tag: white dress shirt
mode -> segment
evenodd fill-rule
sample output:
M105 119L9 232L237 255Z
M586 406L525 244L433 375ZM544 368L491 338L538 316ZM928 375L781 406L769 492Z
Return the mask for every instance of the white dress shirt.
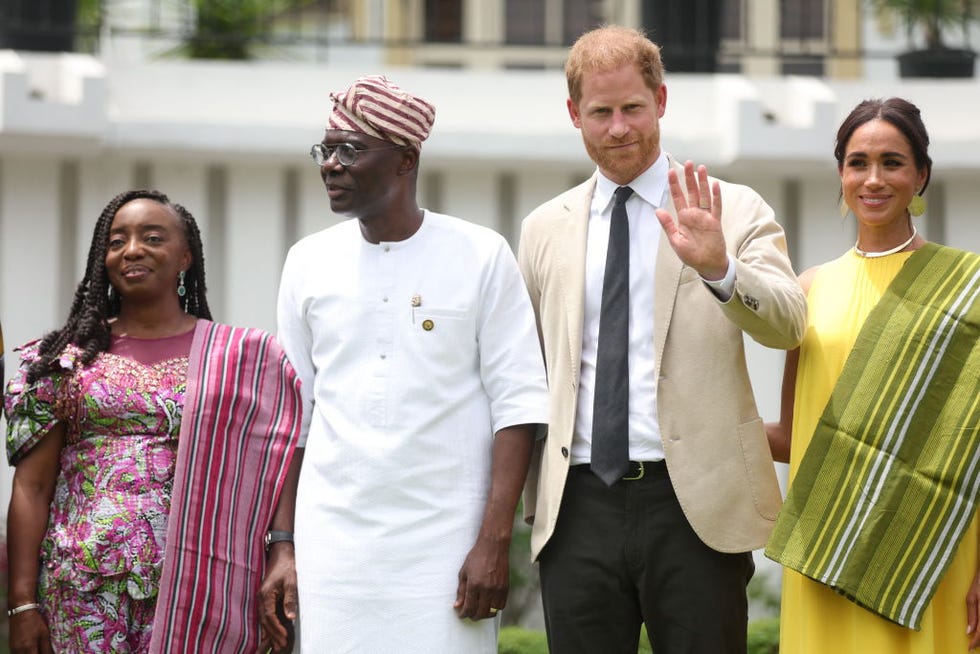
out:
M639 461L661 460L665 457L657 415L656 354L654 348L654 282L658 246L663 234L654 210L665 205L668 189L667 173L669 168L666 154L662 152L656 162L629 184L634 191L626 203L630 235L629 405L629 459ZM590 462L596 364L602 292L614 192L620 186L599 172L590 210L587 241L584 322L576 421L570 457L571 465ZM730 254L728 269L724 279L711 282L704 280L708 288L723 302L730 300L734 290L735 270Z
M654 343L654 281L657 252L662 231L654 210L663 206L667 191L668 160L663 152L657 161L628 185L634 190L626 204L629 222L630 263L629 378L629 428L630 458L634 460L656 460L664 458L657 416L656 401L657 386ZM570 464L588 463L591 459L591 443L596 363L602 291L614 193L618 185L607 178L600 171L591 205L587 240L584 321L576 422L570 457Z

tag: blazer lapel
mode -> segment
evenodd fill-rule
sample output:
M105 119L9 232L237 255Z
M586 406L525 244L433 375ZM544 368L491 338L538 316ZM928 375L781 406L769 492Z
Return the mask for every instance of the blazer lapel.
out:
M661 362L682 271L684 266L670 245L666 234L662 232L658 247L655 277L654 304L655 336L655 348L658 371ZM676 222L676 211L669 189L666 194L664 209L668 210ZM677 171L683 180L683 167L678 166L672 158L668 157L669 165Z
M589 181L579 187L582 193L577 196L572 195L564 205L565 213L562 220L556 221L556 227L560 232L557 239L559 246L555 251L562 281L563 301L567 320L570 358L572 379L577 383L580 373L581 349L584 315L585 281L585 264L590 206L595 187L596 179L594 174Z

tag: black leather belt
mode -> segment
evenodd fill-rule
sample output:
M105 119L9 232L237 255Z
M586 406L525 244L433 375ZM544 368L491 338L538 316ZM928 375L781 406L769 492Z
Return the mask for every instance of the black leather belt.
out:
M636 481L655 474L662 475L667 473L667 466L665 460L658 460L654 461L629 461L629 466L626 474L620 479L624 481ZM570 466L570 470L580 472L591 471L589 464L578 464Z
M660 474L668 472L665 460L658 460L656 461L630 461L628 471L622 478L623 481L636 481L642 479L645 475L652 474Z

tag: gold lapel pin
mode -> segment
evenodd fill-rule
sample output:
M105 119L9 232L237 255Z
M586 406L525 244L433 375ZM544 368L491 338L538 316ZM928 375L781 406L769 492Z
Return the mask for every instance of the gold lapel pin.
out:
M412 323L415 324L415 309L421 306L421 296L417 293L412 296L411 300L412 314Z

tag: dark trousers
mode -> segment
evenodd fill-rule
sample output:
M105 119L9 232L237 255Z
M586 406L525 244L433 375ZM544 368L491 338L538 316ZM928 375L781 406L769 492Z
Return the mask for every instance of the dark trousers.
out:
M556 528L539 558L543 601L549 647L551 654L636 654L640 627L645 623L655 654L744 654L746 650L747 611L746 586L755 569L751 553L725 554L708 548L692 530L680 508L664 464L647 464L643 479L618 482L609 488L585 466L572 466L568 476Z

